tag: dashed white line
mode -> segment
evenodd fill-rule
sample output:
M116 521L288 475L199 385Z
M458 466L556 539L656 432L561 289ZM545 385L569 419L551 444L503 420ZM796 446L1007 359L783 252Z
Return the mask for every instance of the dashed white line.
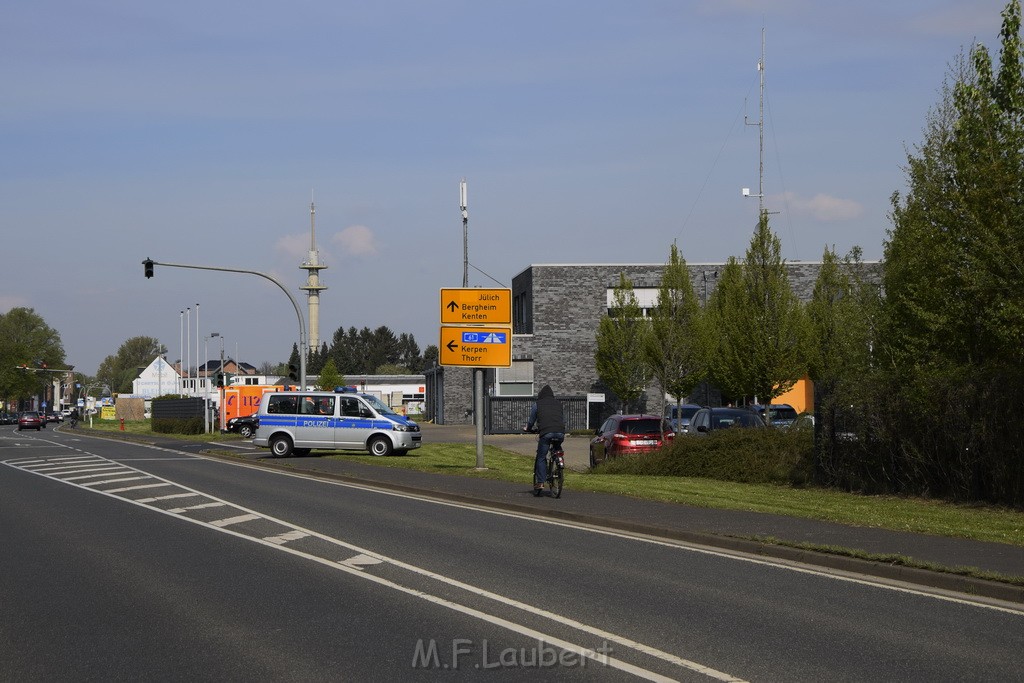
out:
M279 545L304 538L309 537L309 534L305 532L297 530L294 530L283 534L272 536L263 537L263 540L267 542Z
M152 478L148 476L123 477L121 478L104 480L100 481L83 483L82 485L91 487L104 485L107 484L119 483L131 481L135 481Z
M261 516L254 513L242 515L209 522L212 526L220 528L255 520L261 518Z
M212 502L183 507L175 508L166 511L173 514L181 514L189 511L226 506L228 504L218 501Z

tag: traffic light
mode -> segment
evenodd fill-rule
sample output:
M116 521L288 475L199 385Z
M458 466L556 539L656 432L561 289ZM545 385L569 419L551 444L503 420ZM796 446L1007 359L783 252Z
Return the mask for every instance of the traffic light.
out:
M225 376L223 372L218 372L216 376L216 387L220 388L225 386Z
M298 370L295 365L289 363L288 368L288 378L294 382L298 382Z
M144 273L146 278L152 278L154 274L154 261L148 257L147 259L143 261L144 269Z

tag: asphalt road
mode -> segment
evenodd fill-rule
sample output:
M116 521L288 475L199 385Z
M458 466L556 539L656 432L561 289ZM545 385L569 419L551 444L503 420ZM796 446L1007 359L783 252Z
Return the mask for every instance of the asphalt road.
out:
M274 471L143 445L94 440L70 434L18 435L0 435L0 669L9 680L391 680L477 677L608 680L1021 680L1016 658L1024 643L1024 612L805 567L704 548Z

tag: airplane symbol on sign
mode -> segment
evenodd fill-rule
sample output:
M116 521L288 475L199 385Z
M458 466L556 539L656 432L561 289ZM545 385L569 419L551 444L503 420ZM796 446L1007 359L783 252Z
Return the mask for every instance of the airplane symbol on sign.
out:
M467 332L462 332L462 343L494 344L505 344L507 335L504 333L499 333L491 332L487 333Z

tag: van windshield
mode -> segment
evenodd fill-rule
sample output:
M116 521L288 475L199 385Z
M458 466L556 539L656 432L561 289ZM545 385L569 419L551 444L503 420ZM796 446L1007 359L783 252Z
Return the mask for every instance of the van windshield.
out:
M362 398L377 412L382 415L389 415L400 416L393 410L373 395L362 395Z

